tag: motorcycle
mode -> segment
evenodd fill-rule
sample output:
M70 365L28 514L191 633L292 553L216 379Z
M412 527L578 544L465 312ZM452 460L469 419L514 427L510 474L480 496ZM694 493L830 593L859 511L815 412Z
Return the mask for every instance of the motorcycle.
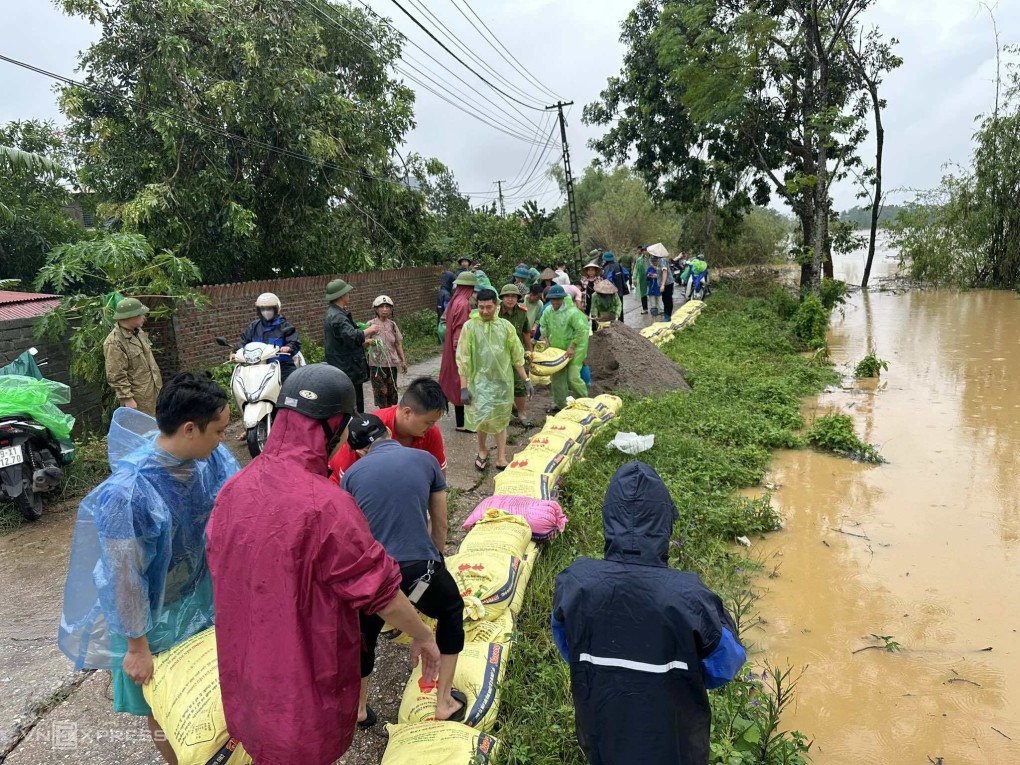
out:
M685 295L688 300L704 300L709 294L708 272L707 270L699 274L692 274L688 280L685 290Z
M63 466L70 464L74 456L73 442L66 439L58 439L48 427L37 420L33 414L27 412L0 416L0 491L14 502L20 513L26 520L35 521L41 517L43 508L43 495L58 488L63 480ZM45 359L36 360L37 349L30 348L9 365L0 369L0 375L13 375L44 380L40 368L49 362Z
M270 433L276 404L282 385L281 367L279 363L269 363L281 356L276 346L260 342L251 342L231 353L229 360L236 364L231 380L231 389L238 407L242 413L248 450L253 458L259 455L263 449ZM303 366L304 360L300 353L294 356L295 366ZM224 347L231 347L225 338L217 337L215 342Z

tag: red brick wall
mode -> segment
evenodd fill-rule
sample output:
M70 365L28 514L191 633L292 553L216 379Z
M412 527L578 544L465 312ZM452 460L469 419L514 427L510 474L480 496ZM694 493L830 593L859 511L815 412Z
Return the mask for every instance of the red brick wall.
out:
M157 348L156 357L165 375L182 370L201 372L223 362L225 350L215 344L214 337L224 336L232 343L237 342L241 331L255 318L254 303L259 294L272 291L281 299L283 315L297 328L302 340L311 339L321 345L323 341L323 324L326 307L325 285L334 278L343 278L356 288L351 294L350 309L356 321L366 321L373 316L371 303L379 294L388 294L395 303L396 317L435 306L441 266L404 269L204 286L197 289L209 297L209 303L203 310L185 306L177 310L172 320L154 321L147 327Z

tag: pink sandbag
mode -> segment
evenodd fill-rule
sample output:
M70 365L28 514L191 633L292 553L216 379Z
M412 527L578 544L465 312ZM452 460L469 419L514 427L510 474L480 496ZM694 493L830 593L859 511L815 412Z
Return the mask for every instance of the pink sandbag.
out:
M497 509L525 518L532 529L532 539L536 541L549 540L562 532L568 520L559 503L551 500L542 500L525 497L505 496L491 496L479 503L463 524L463 528L469 530L482 518L489 509Z

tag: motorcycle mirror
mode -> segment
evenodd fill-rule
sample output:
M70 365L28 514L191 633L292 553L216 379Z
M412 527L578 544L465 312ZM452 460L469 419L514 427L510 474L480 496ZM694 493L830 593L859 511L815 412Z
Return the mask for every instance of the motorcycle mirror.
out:
M215 342L219 345L225 347L230 347L226 339L222 337L215 337Z
M34 347L29 347L28 352L29 354L34 357L38 354L38 350Z

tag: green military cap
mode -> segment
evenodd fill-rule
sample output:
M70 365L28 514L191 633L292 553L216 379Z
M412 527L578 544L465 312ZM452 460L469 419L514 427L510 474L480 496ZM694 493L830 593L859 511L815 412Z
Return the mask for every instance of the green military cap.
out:
M332 302L352 291L354 287L342 279L336 279L329 282L326 288L326 295L328 302Z
M469 286L474 287L477 283L477 277L474 272L466 271L460 274L454 281L454 286Z
M520 298L520 292L515 284L507 284L502 287L500 293L499 292L500 297L507 296L511 295Z
M114 318L117 321L147 314L150 310L137 299L128 297L123 299L117 303L115 311Z

